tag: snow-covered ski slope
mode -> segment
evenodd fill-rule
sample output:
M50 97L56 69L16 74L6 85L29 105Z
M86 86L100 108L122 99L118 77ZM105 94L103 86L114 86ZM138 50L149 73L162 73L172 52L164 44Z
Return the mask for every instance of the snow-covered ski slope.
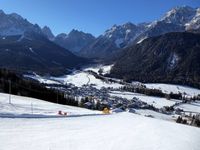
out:
M102 116L94 116L67 118L26 119L0 119L0 146L1 150L77 150L100 150L104 149L109 150L199 150L200 144L200 129L193 127L183 125L159 120L128 113L118 113L118 114Z
M67 112L68 115L86 115L97 114L101 114L101 112L97 111L93 111L86 109L75 107L70 106L62 105L57 104L44 101L37 99L19 96L11 95L11 104L9 104L9 95L7 94L0 93L0 117L26 117L58 117L61 115L58 115L58 111Z
M34 108L33 113L36 113L46 115L56 115L57 111L60 110L70 112L77 115L77 117L69 117L61 118L57 117L53 118L37 118L37 116L34 118L12 118L0 117L0 150L64 150L62 149L71 150L100 150L104 149L109 150L165 150L199 150L200 144L200 130L199 128L178 124L172 122L155 119L125 112L108 115L92 115L93 114L99 114L99 112L89 110L75 107L66 106L45 102L41 100L31 98L16 96L12 96L12 104L8 104L8 94L0 94L0 114L10 113L11 114L31 114L30 108L31 102ZM84 115L86 116L80 114L90 114L92 116Z

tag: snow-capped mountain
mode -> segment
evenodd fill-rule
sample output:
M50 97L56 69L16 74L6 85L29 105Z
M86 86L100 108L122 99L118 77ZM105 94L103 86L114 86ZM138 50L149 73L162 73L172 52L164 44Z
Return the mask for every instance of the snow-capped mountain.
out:
M190 30L198 30L200 27L200 8L196 9L188 6L184 6L180 7L176 7L167 12L162 18L152 22L153 23L144 23L136 25L132 24L133 23L128 23L121 25L115 25L109 29L105 31L105 33L101 35L92 43L81 50L81 54L82 56L91 57L95 57L104 58L110 54L114 54L114 51L118 52L119 49L124 48L133 44L141 43L143 40L149 37L152 37L160 35L171 32L181 32Z
M62 33L58 35L54 38L54 42L59 45L67 49L68 49L73 52L79 52L82 48L91 43L95 40L95 37L92 35L88 33L84 33L84 32L73 29L69 34Z
M186 23L186 24L185 27L186 25L186 30L196 30L200 29L200 9L199 7L196 11L196 15L194 16L190 22Z
M40 34L42 33L41 29L37 24L33 24L29 22L25 19L19 15L15 13L9 14L5 14L1 9L0 12L0 36L6 36L17 35L21 35L25 33L26 32L32 32L32 31Z
M127 46L135 40L146 28L148 24L147 23L143 23L136 25L132 23L128 22L128 23L121 25L115 25L111 27L111 28L107 30L101 35L92 43L83 48L80 52L81 56L90 57L104 58L105 59L109 56L113 56L120 51L118 50Z
M104 32L103 37L110 39L111 41L115 43L115 44L118 48L122 48L127 45L131 42L140 34L141 34L146 27L146 24L135 25L135 24L128 22L128 23L121 25L115 25L111 28L105 31L105 34Z
M181 26L186 24L187 23L192 20L192 19L196 14L196 9L193 8L188 6L185 6L181 7L176 7L166 13L163 18L162 17L160 21L163 21L167 23L172 23L177 25L181 25Z
M161 19L155 21L148 25L148 27L146 31L145 31L140 35L137 38L134 42L135 43L140 43L143 39L160 35L171 32L180 32L187 31L188 29L192 30L195 26L196 28L196 21L199 20L198 14L198 10L188 6L184 6L180 7L176 7L167 12ZM192 26L192 22L193 24L195 21L195 25Z
M50 74L64 73L66 68L72 68L88 62L84 59L76 56L69 51L50 41L54 39L54 37L51 31L47 26L42 29L36 24L35 25L31 23L19 15L15 13L9 14L5 14L1 9L0 14L0 68L6 68L13 69L19 71L32 71L40 73L52 73Z
M48 26L44 26L42 29L43 34L50 40L53 41L55 37L51 30Z

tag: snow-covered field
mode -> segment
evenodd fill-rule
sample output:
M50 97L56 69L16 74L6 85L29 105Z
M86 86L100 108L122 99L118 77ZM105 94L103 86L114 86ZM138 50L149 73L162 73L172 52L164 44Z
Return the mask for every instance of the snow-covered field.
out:
M194 96L200 94L200 89L193 88L185 86L178 85L168 84L152 83L147 83L149 84L145 84L147 88L155 89L159 89L163 91L165 93L171 93L169 92L178 93L184 93L188 96Z
M109 150L180 150L199 150L200 144L200 132L199 128L192 127L160 120L144 117L138 115L127 113L119 113L114 115L102 116L92 116L68 118L24 119L12 119L0 118L0 149L3 150L60 150L64 149L69 150L100 150L104 149Z
M115 83L107 83L100 81L102 80L97 79L92 75L84 71L86 71L90 70L95 72L98 73L99 69L102 69L103 72L101 73L104 74L109 73L113 65L95 65L97 66L93 66L82 68L82 70L74 70L73 73L59 77L43 77L36 74L32 75L25 75L23 76L28 77L38 81L41 83L52 84L64 84L69 83L73 84L78 87L80 87L86 84L93 84L94 86L95 87L99 89L103 87L109 88L108 87L118 88L122 86L124 86L123 85ZM148 88L155 89L159 89L163 91L164 93L168 93L169 94L170 92L177 93L185 93L187 97L195 96L199 94L200 94L200 89L197 89L190 87L178 85L169 84L155 83L146 83L148 84L143 84Z
M98 73L99 69L102 69L102 73L103 75L109 73L110 73L110 71L113 65L97 65L99 66L89 67L88 67L83 70L87 71L90 70L95 72Z
M200 101L195 101L197 102L193 102L188 104L182 104L176 107L182 109L185 111L193 112L200 113Z
M169 115L165 114L150 110L146 109L135 109L135 113L140 114L140 115L154 118L158 119L165 120L169 121L174 122L174 118L175 119L173 115Z
M177 100L172 100L174 99L168 100L166 98L162 98L158 97L148 96L141 94L129 92L111 91L113 92L108 93L112 96L115 96L125 98L130 100L134 97L138 98L142 101L148 103L146 104L152 105L157 108L162 108L164 106L169 106L173 105L177 102L179 101Z
M33 75L24 75L24 77L31 78L38 81L38 82L46 84L60 84L60 82L54 80L48 79L39 75L35 74Z
M103 80L97 79L92 75L86 72L84 72L90 70L95 72L98 73L98 71L101 67L103 71L102 75L103 74L109 73L110 69L111 69L112 65L102 66L104 65L99 65L94 67L89 67L85 68L81 71L75 71L72 73L68 75L66 75L59 77L43 77L36 74L32 75L24 75L24 77L28 77L38 81L41 83L52 84L73 84L78 87L82 87L83 85L90 84L94 85L97 89L101 89L103 87L107 88L109 87L118 88L122 86L124 86L123 85L115 83L108 83L101 81Z
M61 82L68 83L69 85L69 83L73 84L78 87L80 87L87 84L93 84L97 89L101 89L102 87L106 87L106 88L110 87L117 88L121 87L122 85L115 83L108 83L101 81L103 80L97 79L93 76L94 75L89 74L86 72L76 72L73 74L67 75L63 77L53 78Z
M56 78L52 78L52 79L57 80L64 83L64 84L69 83L73 84L78 87L80 87L87 84L91 84L98 89L101 89L103 87L107 88L109 87L118 88L122 86L124 86L123 85L115 83L108 83L101 81L103 80L97 79L92 75L84 71L86 71L90 70L96 72L97 74L100 68L101 68L103 72L101 73L104 74L109 73L110 70L113 65L109 65L103 66L104 65L99 65L94 67L89 67L85 68L81 71L76 71L73 73L72 74L61 77Z
M68 112L68 115L75 115L98 114L102 113L98 111L93 111L86 109L76 107L68 106L61 105L44 101L37 99L19 96L11 95L11 104L9 104L9 95L0 93L0 117L47 117L60 116L58 115L58 111Z

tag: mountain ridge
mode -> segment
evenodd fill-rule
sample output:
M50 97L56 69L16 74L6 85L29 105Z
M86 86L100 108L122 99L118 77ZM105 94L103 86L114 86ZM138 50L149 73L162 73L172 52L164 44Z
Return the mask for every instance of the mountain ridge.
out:
M119 78L123 78L125 80L130 81L153 82L159 82L181 84L187 84L196 87L200 88L200 77L199 79L200 73L200 41L200 34L191 33L185 32L175 32L171 33L166 33L166 34L146 39L139 44L129 47L125 49L122 57L116 62L111 71L111 76Z
M195 32L198 32L200 27L200 8L194 8L187 6L181 6L170 9L163 17L159 19L150 23L144 23L143 25L139 24L137 25L130 23L126 23L130 25L134 28L130 29L126 29L126 24L120 25L115 25L109 29L105 31L105 33L96 38L96 40L92 43L81 50L81 56L92 58L90 57L99 57L100 59L104 59L108 54L108 56L112 55L113 51L111 53L109 50L110 46L108 45L112 45L112 49L115 49L116 51L117 52L124 48L141 42L145 39L147 38L156 36L171 32L181 32L188 31L192 32L195 28ZM126 35L124 31L130 30L129 32L135 34L131 34L128 39ZM100 43L98 45L94 44L96 43ZM101 41L102 43L99 42Z

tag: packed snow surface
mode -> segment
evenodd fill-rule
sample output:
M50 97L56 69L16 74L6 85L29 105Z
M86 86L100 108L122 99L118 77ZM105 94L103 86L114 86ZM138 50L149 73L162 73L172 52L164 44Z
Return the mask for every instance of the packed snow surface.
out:
M0 150L59 150L63 149L76 150L100 150L104 148L107 150L134 150L145 150L149 149L156 150L199 150L200 144L200 132L199 128L174 123L146 117L126 112L107 115L99 115L99 112L80 108L55 104L36 99L11 95L11 104L8 103L9 95L0 93ZM40 114L49 116L56 115L57 111L60 110L76 114L76 117L70 117L61 118L57 117L51 118L52 117L37 118L37 115L33 118L20 117L18 118L10 118L2 115L9 114L17 115L28 114L32 114L30 105L33 104L33 113L36 114ZM145 113L152 113L150 112L142 112ZM92 114L90 115L83 115L85 114Z
M176 150L199 150L200 144L200 132L199 128L187 126L170 122L144 117L129 113L117 113L119 114L100 116L93 116L65 118L25 119L10 119L4 118L0 119L0 146L1 150L60 150L64 149L69 150L100 150L104 149L109 150Z
M98 114L101 112L97 111L92 111L90 110L77 107L68 106L64 105L61 105L40 100L38 99L25 97L19 96L11 95L11 104L9 104L9 95L0 93L0 117L7 117L5 116L14 117L47 117L58 116L58 111L68 112L68 115L77 115L94 114Z

